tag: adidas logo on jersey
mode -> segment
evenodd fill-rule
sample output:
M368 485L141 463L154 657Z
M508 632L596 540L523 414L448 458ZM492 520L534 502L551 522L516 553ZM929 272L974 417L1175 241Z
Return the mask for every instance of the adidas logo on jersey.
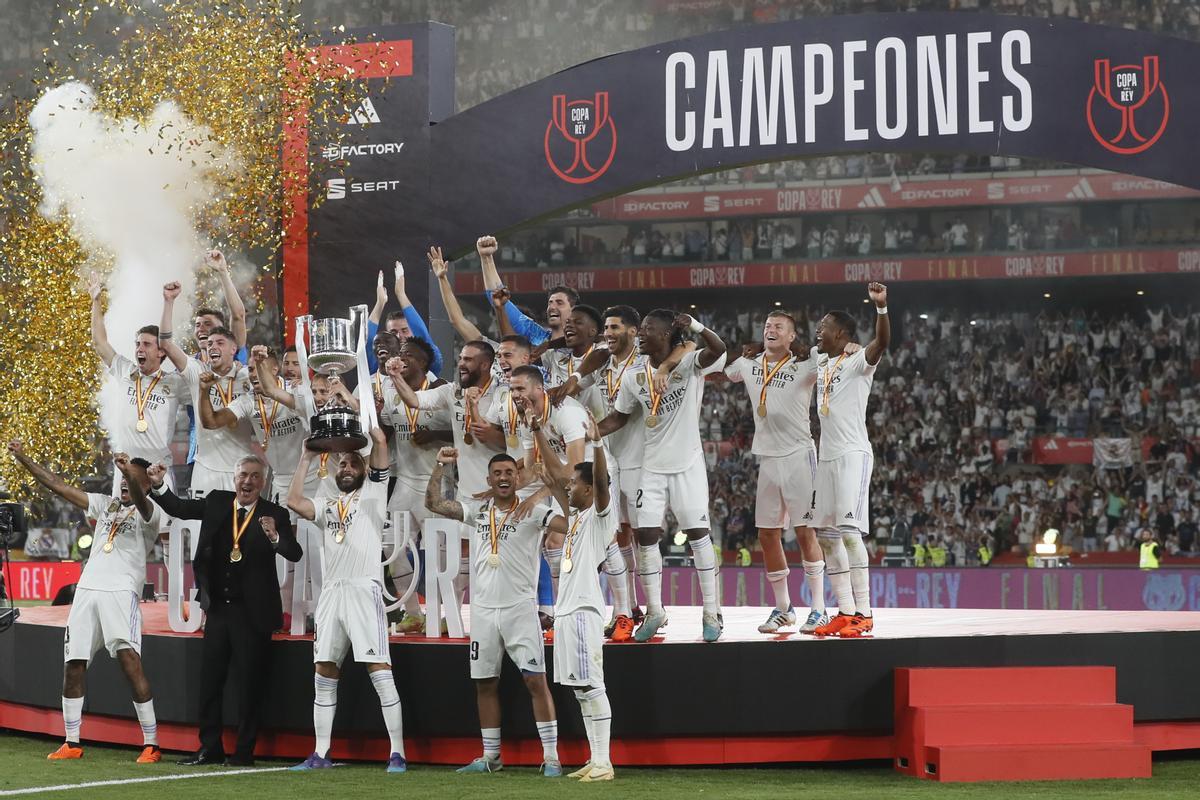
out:
M538 664L537 660L533 658L531 658L528 662L529 667L530 666L537 666Z
M846 519L853 519L854 517L853 513L847 513L845 516Z
M574 680L576 679L573 673L572 673L568 675L568 679L570 680Z
M376 654L373 648L370 648L366 653L366 655L371 656L375 656Z
M813 515L811 511L809 511L804 515L803 519L808 520L809 520L813 519Z
M701 516L700 521L703 522L708 522L708 516L709 515L705 514Z

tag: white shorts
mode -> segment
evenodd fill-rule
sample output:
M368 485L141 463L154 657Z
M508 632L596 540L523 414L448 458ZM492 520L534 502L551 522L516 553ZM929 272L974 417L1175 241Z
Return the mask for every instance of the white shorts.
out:
M553 654L554 658L554 681L560 685L597 688L604 686L603 662L604 622L599 614L591 610L581 610L555 617Z
M536 602L532 601L500 609L471 606L470 627L470 674L472 679L484 679L500 677L502 658L505 652L522 672L545 673L544 642Z
M353 647L355 662L391 664L388 643L388 629L381 588L375 581L367 579L337 580L323 585L315 614L314 661L341 664L349 649Z
M854 527L864 534L868 533L869 499L869 488L873 465L873 455L866 452L849 452L836 459L818 461L816 477L816 513L812 527L822 529L835 529L841 527Z
M760 458L755 510L756 526L761 529L782 528L787 523L794 527L811 525L815 512L815 487L817 467L817 454L813 448L804 448L785 456L764 456Z
M390 512L401 512L408 517L409 532L413 538L417 538L418 534L429 514L425 504L425 493L424 488L418 490L398 479L386 509Z
M637 519L635 507L638 489L640 488L642 472L641 467L636 468L620 469L618 482L619 496L618 510L620 524L633 524Z
M209 492L217 490L234 491L234 471L227 472L212 470L195 461L193 468L189 489L193 497L201 497Z
M662 527L667 507L673 511L681 530L704 529L710 528L708 478L705 460L698 457L687 470L678 473L664 474L643 470L641 474L641 486L635 492L635 510L638 528L649 528Z
M120 649L131 649L140 655L142 618L137 594L131 591L105 591L80 588L76 592L68 617L64 643L64 661L89 660L103 646L114 659Z

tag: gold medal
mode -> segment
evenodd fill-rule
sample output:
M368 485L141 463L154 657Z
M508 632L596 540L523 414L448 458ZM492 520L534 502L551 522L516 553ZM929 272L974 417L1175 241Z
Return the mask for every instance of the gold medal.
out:
M500 558L498 553L490 553L487 558L487 563L489 567L495 568L499 567L500 563Z
M142 391L142 376L139 372L135 377L135 403L137 412L138 420L136 424L136 430L140 433L145 433L148 429L148 423L144 417L145 409L152 392L161 379L163 374L160 369L156 374L144 393Z
M103 551L107 553L111 553L114 548L114 543L111 541L106 541L103 546Z
M763 418L767 417L767 408L765 403L758 405L757 412L759 417Z
M646 381L646 386L649 396L649 414L646 419L646 425L650 428L655 428L659 423L658 411L663 398L662 393L655 391L654 381L649 360L646 360L644 367L644 373Z
M655 414L647 416L645 424L649 428L655 428L659 423L659 417Z
M241 561L243 557L243 555L239 547L235 545L233 549L230 551L229 560L233 563L237 563Z
M147 421L144 419L139 419L136 424L136 430L140 433L145 433L148 429L149 426Z
M339 530L334 537L334 541L339 544L343 542L345 538L345 532Z
M318 474L317 472L318 478L323 479L328 477L328 470L327 465L330 455L328 452L320 455Z
M517 435L510 435L506 439L506 443L508 448L514 448L518 446L519 441Z
M570 573L573 568L573 560L569 557L563 557L561 564L561 570L566 573Z
M233 503L233 545L230 555L230 562L235 563L242 561L242 553L240 549L240 540L253 517L257 502L245 509L240 509L235 496ZM245 510L244 518L240 525L237 518L239 510Z
M828 404L823 404L819 410L820 414L827 417L830 413L830 408Z
M576 517L564 540L563 555L561 562L561 571L564 573L570 573L573 568L573 564L572 553L574 549L574 543L576 535L584 516L584 512L580 512Z
M464 444L469 445L473 445L475 440L473 435L469 432L464 432L463 438Z
M341 497L337 499L337 511L341 527L337 531L334 536L335 543L341 544L346 537L347 520L350 514L351 507L357 497L360 490L354 490L356 491L343 501Z
M819 410L821 415L826 416L830 415L830 405L833 377L842 361L846 358L847 354L843 352L832 366L827 368L824 375L824 384L822 392L822 402Z

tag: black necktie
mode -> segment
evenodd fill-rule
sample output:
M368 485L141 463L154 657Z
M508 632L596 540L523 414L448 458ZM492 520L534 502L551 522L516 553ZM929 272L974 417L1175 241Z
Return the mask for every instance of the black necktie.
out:
M243 507L239 507L237 515L237 529L243 529L245 523L246 517L247 509Z

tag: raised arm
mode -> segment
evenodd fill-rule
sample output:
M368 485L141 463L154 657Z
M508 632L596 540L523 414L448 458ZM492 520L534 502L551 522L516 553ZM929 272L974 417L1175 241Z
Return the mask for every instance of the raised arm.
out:
M217 429L236 426L238 421L237 417L228 407L216 411L212 405L210 391L217 381L215 374L211 372L205 372L200 375L200 391L198 395L198 410L202 426L206 429Z
M437 281L442 301L452 325L460 337L467 342L483 339L483 333L471 322L465 316L450 284L448 273L448 263L444 260L441 247L431 247L428 256L432 271Z
M127 453L116 453L114 457L115 466L125 478L132 503L138 511L143 521L149 521L153 515L154 506L143 489L142 480L146 474L143 468L132 463Z
M506 310L510 300L511 294L507 288L501 287L492 292L490 297L498 328L500 338L518 334Z
M164 303L159 328L159 344L178 371L182 373L187 366L188 358L181 348L173 341L173 310L175 301L181 292L181 285L177 280L164 285L163 290Z
M446 464L456 463L458 455L456 448L444 447L438 452L437 461L426 488L425 501L426 508L431 512L440 516L462 522L464 518L463 506L458 501L445 498L442 493L442 486Z
M43 486L77 507L84 510L88 509L88 498L85 492L75 487L69 485L58 475L31 460L23 451L23 443L18 440L11 440L9 444L9 451L18 462Z
M286 500L287 507L303 519L311 521L315 519L316 513L315 505L305 494L305 483L310 471L312 460L318 456L311 450L304 448L289 487Z
M226 303L230 311L229 327L234 336L239 349L245 347L247 340L247 321L246 310L231 276L231 269L224 256L219 250L211 250L206 254L205 262L217 275L222 287Z
M478 238L476 244L476 249L480 259L485 289L492 293L503 286L495 263L494 256L498 249L498 244L495 236L485 235Z
M717 334L706 327L701 322L686 314L679 314L675 320L675 327L688 330L700 335L703 348L697 357L698 364L702 367L712 366L726 351L726 346L724 342Z
M391 357L384 366L402 403L410 409L420 409L420 402L416 393L402 377L403 361L398 357Z
M384 280L384 273L380 269L377 278L375 301L368 318L369 323L373 323L377 328L381 321L383 312L388 298Z
M251 355L252 366L256 371L259 383L259 392L263 395L294 411L298 410L298 404L294 394L276 383L275 376L271 375L266 365L267 348L261 345L257 345L252 348Z
M597 512L605 511L609 507L610 499L610 491L607 458L597 424L589 411L589 426L588 439L594 446L593 477L593 503Z
M390 463L390 455L387 443L386 435L380 426L375 426L371 431L372 448L369 460L369 468L377 472L387 470Z
M875 337L867 344L865 357L868 364L873 366L877 364L890 344L890 318L887 312L887 287L881 283L873 282L868 285L868 296L876 306L877 317Z
M147 471L147 475L150 480L152 491L151 498L167 515L180 519L203 519L206 507L206 499L181 499L166 487L164 481L166 468L161 465L153 464Z
M440 374L443 366L443 358L440 350L434 341L425 321L406 295L404 269L401 261L396 261L394 290L413 337L428 343L433 351L433 357L428 369L435 374Z
M89 294L91 298L91 335L94 348L106 367L110 365L115 355L115 351L109 342L103 319L103 310L101 306L101 297L105 289L99 276L93 272L89 279Z

